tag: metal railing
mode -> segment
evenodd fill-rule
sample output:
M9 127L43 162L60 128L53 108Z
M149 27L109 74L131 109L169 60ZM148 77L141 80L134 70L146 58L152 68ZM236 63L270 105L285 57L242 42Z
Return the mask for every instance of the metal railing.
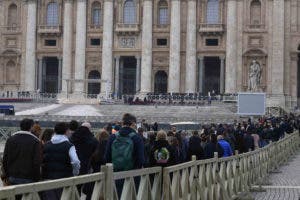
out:
M117 199L162 199L166 200L189 199L193 200L198 199L232 199L243 193L249 192L253 184L261 185L269 172L278 169L279 165L287 162L290 156L296 153L299 148L299 134L297 132L287 136L279 141L272 143L265 147L254 151L225 158L215 158L204 160L195 160L181 164L164 168L157 167L113 173L113 167L111 163L101 167L101 172L94 174L29 184L5 187L0 190L0 197L3 199L14 199L16 195L20 195L25 199L39 199L39 192L47 191L54 189L63 188L61 199L80 199L80 195L76 187L77 185L94 182L94 189L92 195L92 199L97 199L101 198L109 200ZM118 180L123 180L122 184L116 184ZM161 174L163 173L163 181L161 181Z

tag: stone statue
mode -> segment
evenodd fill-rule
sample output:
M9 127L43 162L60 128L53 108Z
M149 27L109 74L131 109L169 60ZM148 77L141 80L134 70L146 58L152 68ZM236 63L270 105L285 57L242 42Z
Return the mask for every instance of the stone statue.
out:
M260 65L259 64L256 60L253 60L251 65L250 66L249 75L248 86L248 90L254 92L258 90L258 86L260 85L261 78L261 74L262 70Z

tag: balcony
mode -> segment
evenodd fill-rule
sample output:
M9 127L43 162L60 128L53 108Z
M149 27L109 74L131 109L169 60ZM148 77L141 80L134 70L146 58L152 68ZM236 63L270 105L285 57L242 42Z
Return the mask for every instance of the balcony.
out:
M225 29L225 25L223 24L212 24L203 23L199 24L199 33L203 35L222 35L224 33Z
M87 26L89 27L88 28L90 32L101 32L102 30L102 24L91 24Z
M246 27L247 31L252 32L262 32L266 30L266 26L263 24L248 24L250 25L246 25Z
M125 35L129 34L130 35L138 34L138 33L140 30L139 24L131 24L117 23L116 26L116 31L118 34Z
M14 25L12 26L2 26L3 34L15 34L20 33L20 26Z
M62 27L58 25L57 26L45 25L39 25L38 28L38 32L39 34L48 35L60 35L62 31L62 29L61 31Z
M157 32L169 32L170 25L168 24L157 24L155 25L154 26L154 30Z

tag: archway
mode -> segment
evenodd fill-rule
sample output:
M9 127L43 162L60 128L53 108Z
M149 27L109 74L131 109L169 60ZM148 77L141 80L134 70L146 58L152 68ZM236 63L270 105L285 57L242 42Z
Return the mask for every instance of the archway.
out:
M88 94L99 94L100 92L100 83L88 83ZM93 70L91 71L90 71L88 75L88 79L97 79L97 80L101 78L100 72L97 70Z
M162 94L167 93L167 88L168 76L166 72L164 71L158 71L158 73L157 71L155 75L154 88L154 92L157 94Z

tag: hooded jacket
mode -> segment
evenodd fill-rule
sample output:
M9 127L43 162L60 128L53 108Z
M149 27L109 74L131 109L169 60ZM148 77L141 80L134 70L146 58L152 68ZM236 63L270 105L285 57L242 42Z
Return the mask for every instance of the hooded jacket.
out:
M158 140L156 141L155 141L153 146L150 152L150 166L158 166L165 167L176 164L176 160L174 148L172 148L169 144L167 140ZM156 151L158 151L162 148L166 148L168 150L169 156L168 161L165 163L158 163L156 159Z
M71 138L71 141L74 145L79 159L81 164L80 171L79 175L87 174L91 168L91 158L94 153L96 150L98 145L98 141L97 140L88 128L84 126L80 126L73 134Z

